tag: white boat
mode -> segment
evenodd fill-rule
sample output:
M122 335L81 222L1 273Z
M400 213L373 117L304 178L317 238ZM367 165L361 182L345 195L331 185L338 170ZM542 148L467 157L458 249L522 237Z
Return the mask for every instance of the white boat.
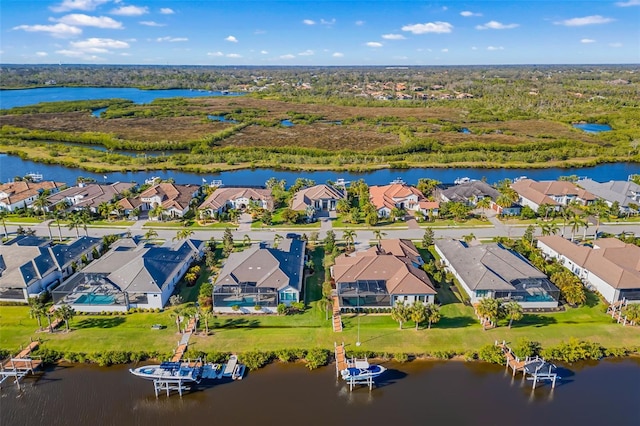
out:
M202 368L189 363L175 362L163 362L159 365L148 365L129 370L131 374L147 380L179 380L185 382L196 382L201 378Z
M360 381L364 381L376 378L385 372L386 368L383 366L375 364L371 364L366 360L359 360L355 359L347 362L347 367L340 372L343 379L347 381L352 381L356 382Z
M41 182L43 179L43 175L39 173L35 172L30 172L25 175L25 178L29 178L32 182Z
M238 360L237 355L233 354L232 354L224 368L224 370L222 374L223 377L232 377L236 368L238 364Z
M477 180L473 179L472 179L468 177L464 177L460 178L457 178L454 182L455 185L458 185L475 181Z
M243 377L245 372L245 365L241 364L237 364L235 369L232 375L232 379L235 380L242 380Z
M155 184L160 182L161 180L161 178L156 176L145 180L145 184L150 185L155 185Z

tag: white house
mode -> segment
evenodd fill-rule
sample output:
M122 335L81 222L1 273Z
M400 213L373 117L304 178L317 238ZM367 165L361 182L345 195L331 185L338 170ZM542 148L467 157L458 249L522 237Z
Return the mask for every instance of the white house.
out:
M175 218L183 217L189 209L191 200L198 194L200 187L192 184L180 185L167 182L163 182L149 188L141 193L139 197L142 203L141 206L142 210L150 210L159 205L164 208L164 215Z
M331 186L325 184L321 184L301 189L295 193L291 203L291 209L298 211L305 211L309 208L313 208L316 213L321 212L326 212L335 211L339 200L346 198L345 194L341 191Z
M610 181L602 183L586 178L578 181L577 185L599 197L604 200L610 208L617 202L619 207L620 213L625 214L637 214L640 206L640 186L634 182L630 181Z
M197 208L201 213L205 213L211 216L215 213L219 214L230 208L243 211L252 205L272 212L274 204L271 190L263 188L237 187L225 187L223 188L218 188L206 198L206 200Z
M625 299L631 302L640 302L640 247L626 243L614 238L599 239L595 241L593 248L576 244L556 235L539 237L537 245L546 257L556 259L564 266L580 278L587 287L597 291L610 303Z
M66 185L62 182L46 181L38 182L20 181L2 184L0 184L0 210L13 211L18 208L31 207L34 201L45 191L49 191L50 194L55 194Z

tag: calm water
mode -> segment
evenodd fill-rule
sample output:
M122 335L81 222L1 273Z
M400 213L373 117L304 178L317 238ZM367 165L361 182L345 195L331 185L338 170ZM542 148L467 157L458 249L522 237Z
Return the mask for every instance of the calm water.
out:
M384 185L399 177L409 184L416 184L419 178L432 178L449 184L459 177L469 177L477 180L485 177L490 184L506 178L515 178L523 175L536 180L554 180L561 176L573 175L588 176L597 181L626 180L630 174L640 174L640 164L616 163L613 164L604 164L589 168L569 169L554 168L546 169L484 169L462 168L458 169L420 168L397 170L382 169L365 173L355 173L328 171L304 171L296 172L265 169L231 171L213 174L201 174L163 170L157 171L114 173L106 173L109 182L122 181L135 181L141 183L146 179L157 176L163 179L173 178L178 183L200 183L204 180L221 179L225 185L264 185L265 181L271 177L285 180L291 185L299 176L312 179L319 183L342 178L348 181L363 179L370 185ZM0 182L11 180L16 176L22 176L30 172L38 172L43 174L45 179L65 182L74 184L78 176L92 177L103 183L105 173L92 173L78 169L72 169L57 165L47 165L24 160L18 157L0 154Z
M223 96L233 96L242 95L238 93L224 93L217 91L202 91L182 89L154 90L142 90L134 88L96 88L84 87L80 88L59 87L28 89L16 90L0 90L0 109L7 109L19 106L33 105L43 102L50 102L80 100L107 99L117 98L130 100L136 103L148 103L159 98L190 97Z
M300 365L275 364L249 375L239 382L219 382L209 387L201 387L185 395L155 398L152 383L131 376L124 367L103 368L84 366L59 367L36 380L27 380L21 393L12 385L1 390L2 425L185 425L212 424L221 425L276 424L333 425L352 424L375 425L573 425L624 426L640 424L640 362L636 360L620 360L560 369L565 379L552 391L547 384L531 392L531 384L504 374L504 367L475 363L449 362L416 362L405 364L386 364L390 369L375 389L360 388L351 393L342 381L336 383L334 366L310 372Z
M587 133L598 133L602 132L611 131L612 127L606 124L584 123L577 123L572 126L586 132Z

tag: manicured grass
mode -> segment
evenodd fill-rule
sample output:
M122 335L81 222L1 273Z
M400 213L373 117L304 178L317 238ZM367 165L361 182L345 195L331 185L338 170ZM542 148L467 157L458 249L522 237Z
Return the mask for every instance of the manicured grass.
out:
M29 224L36 224L41 223L44 219L40 217L15 216L8 216L4 218L4 221L9 224L13 223L18 224L22 223Z
M317 246L312 250L310 252L310 257L315 267L313 275L308 276L305 282L304 295L304 300L307 305L322 298L322 287L324 280L325 273L323 265L324 251L322 247Z
M338 228L371 229L371 230L380 229L391 228L398 229L407 228L406 222L400 221L380 220L375 226L371 226L365 223L354 224L343 221L343 216L338 216L333 222L333 227Z
M433 221L429 222L418 222L420 227L432 227L436 228L441 227L452 227L463 228L480 226L489 227L493 226L490 222L479 219L474 218L459 222L452 219L437 219Z
M93 221L88 225L89 227L94 226L121 227L129 227L135 224L135 221L119 220L121 221L111 221L100 220L96 221Z

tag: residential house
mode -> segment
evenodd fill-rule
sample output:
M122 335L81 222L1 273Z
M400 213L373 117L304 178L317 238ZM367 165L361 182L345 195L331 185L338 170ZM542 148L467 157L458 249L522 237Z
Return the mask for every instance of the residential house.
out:
M577 185L587 191L604 200L610 208L614 203L618 203L620 213L627 215L632 214L637 214L640 206L640 186L634 182L630 181L610 181L602 183L594 181L588 178L578 180Z
M548 205L559 211L561 206L566 206L575 201L583 205L591 204L597 197L593 194L577 186L573 183L568 181L537 181L530 179L520 179L510 186L518 193L520 205L529 207L535 211L542 205Z
M434 218L439 216L440 205L440 201L433 201L423 200L418 202L418 207L415 212L419 212L426 218Z
M43 238L32 236L20 236L0 246L0 301L21 302L28 302L29 297L34 297L54 287L73 273L75 268L81 266L83 260L90 261L93 257L94 249L99 250L101 242L100 238L81 237L68 244L51 245L50 241Z
M202 256L205 245L203 241L193 239L179 240L171 246L157 246L126 238L116 242L108 252L66 281L53 291L54 304L67 304L80 312L126 311L130 308L161 308L165 306L179 281L193 262Z
M164 209L164 215L174 218L179 218L185 215L190 207L191 200L198 194L200 187L192 184L180 185L167 182L163 182L153 186L142 192L139 196L141 203L142 210L151 210L160 204Z
M474 304L484 298L492 298L518 302L524 308L554 308L558 306L559 290L549 280L545 274L534 267L522 256L505 248L501 244L494 243L469 246L460 241L451 239L440 239L435 242L436 252L441 256L441 260L446 269L453 274Z
M346 198L345 194L337 188L324 184L320 184L299 190L294 195L291 205L292 210L301 211L313 211L315 215L322 212L328 212L335 211L339 200Z
M381 186L372 186L369 188L370 196L370 200L375 207L379 217L390 217L392 210L396 208L413 211L419 210L419 201L426 201L423 194L413 186L406 185L405 183L390 183L392 184Z
M556 259L564 266L580 278L587 287L597 291L610 303L625 299L631 302L640 302L640 247L631 244L627 244L615 238L609 238L599 239L594 242L593 247L575 244L557 235L539 237L537 245L546 257Z
M348 255L344 254L337 257L334 264L331 268L331 276L334 281L341 309L362 308L391 308L399 302L411 305L416 301L427 303L434 303L436 291L428 276L420 267L423 262L418 251L410 240L382 240L380 245Z
M294 235L282 240L277 246L268 244L264 242L255 244L241 252L231 253L215 281L213 292L213 308L215 312L227 313L236 312L272 313L277 312L277 306L281 303L288 305L301 300L301 296L303 284L305 255L305 241Z
M498 206L497 201L501 194L500 192L485 182L477 180L465 182L443 189L437 189L436 192L441 201L446 202L459 202L475 208L479 201L485 198L490 199L490 208L499 214L510 215L519 215L521 208L518 204L513 204L509 207Z
M225 187L218 188L206 198L206 199L197 209L203 214L207 214L212 217L215 214L219 214L229 209L234 209L243 211L253 205L266 210L272 211L274 207L274 202L271 189L262 188L239 187Z
M46 181L37 182L25 181L17 181L3 184L0 184L0 210L13 211L18 208L27 208L31 207L34 201L45 191L49 191L50 194L55 194L66 185L62 182Z
M48 197L49 205L48 210L54 209L57 204L64 202L68 205L71 210L78 210L87 209L94 213L98 213L98 206L103 203L109 203L122 197L122 193L129 190L135 186L135 183L116 182L112 184L82 183L76 186L65 189Z

